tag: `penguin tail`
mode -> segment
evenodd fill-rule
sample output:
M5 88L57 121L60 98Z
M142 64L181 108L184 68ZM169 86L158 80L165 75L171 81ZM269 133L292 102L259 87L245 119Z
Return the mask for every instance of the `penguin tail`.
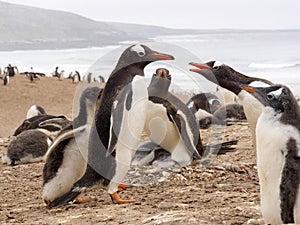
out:
M86 188L82 188L74 187L72 189L61 196L53 200L48 206L49 209L60 206L65 205L69 202L73 201L76 197L80 195L85 189Z
M225 154L229 152L236 151L236 146L238 142L237 140L232 140L234 141L229 141L218 144L212 145L207 146L207 147L212 154L215 154L220 155Z

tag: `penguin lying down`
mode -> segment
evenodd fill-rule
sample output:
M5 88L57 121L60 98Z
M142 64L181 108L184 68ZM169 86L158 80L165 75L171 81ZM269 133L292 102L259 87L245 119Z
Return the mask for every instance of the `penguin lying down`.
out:
M7 164L13 166L20 164L36 162L43 161L48 148L52 143L53 140L63 127L67 126L71 122L64 117L60 117L56 118L51 116L50 119L44 120L40 122L41 117L37 116L34 121L30 120L34 123L25 123L28 125L35 125L30 127L34 129L24 129L24 126L18 130L19 134L11 141L3 153L2 160L2 164Z

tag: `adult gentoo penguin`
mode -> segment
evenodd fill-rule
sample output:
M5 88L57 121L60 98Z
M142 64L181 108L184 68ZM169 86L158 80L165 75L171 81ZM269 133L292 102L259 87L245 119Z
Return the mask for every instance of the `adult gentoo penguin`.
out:
M300 191L299 187L300 179L300 111L296 100L291 91L286 86L280 85L273 85L266 88L243 87L243 89L252 95L262 103L263 107L262 113L259 117L256 128L257 152L257 163L260 186L261 209L264 220L266 224L275 224L300 223Z
M256 123L258 118L262 111L263 106L258 100L248 93L242 89L242 86L253 86L268 87L273 83L264 79L252 77L247 76L236 71L230 67L224 64L220 64L215 66L215 61L210 61L205 64L193 63L189 64L195 67L189 70L200 74L210 81L232 92L238 96L239 103L243 105L245 114L251 130L253 140L254 148L256 144L255 136L256 137L255 133Z
M112 72L103 91L95 116L95 121L92 127L89 141L88 154L88 164L87 169L83 177L73 185L70 191L53 201L48 207L52 207L64 204L74 199L88 187L98 184L108 185L108 191L114 203L120 203L133 202L133 200L122 200L118 195L118 186L122 180L124 174L123 165L127 168L127 164L133 156L131 152L137 149L128 149L129 145L124 145L117 143L112 152L108 152L109 142L112 134L111 130L112 109L118 105L124 105L121 101L115 102L116 98L122 99L122 93L118 96L126 86L129 87L136 75L144 76L144 68L152 62L159 60L171 60L175 57L154 51L145 45L136 44L129 47L122 53L115 68ZM124 122L127 118L131 105L136 103L138 107L138 96L146 91L138 86L131 88L132 92L123 92L128 101L126 101L124 114L120 122ZM144 112L140 112L135 115L138 117L145 117ZM132 123L138 130L142 124ZM130 138L129 142L137 142ZM126 134L130 135L129 130Z
M8 85L10 80L8 73L7 75L6 73L3 79L3 85Z
M96 101L102 90L97 87L88 87L83 92L80 98L80 110L78 116L74 119L72 124L64 129L62 131L55 140L47 152L45 164L43 170L43 199L48 205L56 198L67 192L79 178L81 178L86 169L87 163L87 159L88 141L96 107Z

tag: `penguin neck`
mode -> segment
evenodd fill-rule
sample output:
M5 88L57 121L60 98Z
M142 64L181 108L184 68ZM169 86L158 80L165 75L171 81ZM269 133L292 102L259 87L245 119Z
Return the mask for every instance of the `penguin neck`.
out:
M95 117L95 122L98 133L101 140L105 147L108 148L109 137L110 123L111 111L113 104L117 97L120 92L125 87L130 84L136 75L144 76L144 68L146 64L133 64L125 67L117 66L112 73L109 78L103 91L97 111Z
M148 95L151 97L155 97L166 98L169 92L169 88L171 81L171 80L155 76L153 76L150 83L148 87Z
M73 124L74 128L75 128L88 124L92 124L92 123L94 116L95 112L94 111L94 107L89 107L85 105L87 104L81 104L80 109L80 110L77 117L73 120Z

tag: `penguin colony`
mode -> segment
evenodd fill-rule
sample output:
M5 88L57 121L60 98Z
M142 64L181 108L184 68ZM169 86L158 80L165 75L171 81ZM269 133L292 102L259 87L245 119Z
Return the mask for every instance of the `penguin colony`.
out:
M254 146L257 152L257 162L260 187L261 209L265 223L277 224L282 223L300 223L299 195L300 165L299 157L300 135L300 114L297 102L288 87L281 85L275 85L270 81L244 75L226 65L211 61L204 64L190 63L193 67L191 71L199 74L219 86L219 91L225 92L228 105L224 106L217 96L209 93L195 95L185 105L168 91L171 79L168 69L158 68L148 85L143 78L145 66L159 60L174 60L173 56L157 52L144 45L137 44L129 47L122 53L116 66L107 80L106 86L100 95L98 88L88 89L81 96L81 110L72 123L65 118L47 115L43 109L37 106L31 107L24 122L15 132L16 137L2 156L3 163L14 165L24 162L31 161L30 157L43 158L47 154L43 174L43 199L50 208L65 204L77 198L77 196L91 186L102 184L108 187L108 192L114 203L130 203L136 200L122 200L117 193L128 186L122 183L138 147L143 143L140 138L144 128L151 142L169 152L172 159L181 166L189 164L193 158L201 159L203 151L199 129L204 119L209 118L208 126L213 123L224 124L222 116L224 112L239 120L247 119L252 133ZM22 154L27 152L17 146L33 139L40 139L40 147L33 148L42 150L29 152L30 156ZM17 69L9 65L4 71L3 85L9 85L9 77L18 73ZM77 71L69 76L74 84L82 79ZM64 71L58 72L58 66L53 74L62 81ZM87 74L86 79L91 83L93 74ZM98 96L98 104L94 103ZM64 122L56 122L62 118Z

